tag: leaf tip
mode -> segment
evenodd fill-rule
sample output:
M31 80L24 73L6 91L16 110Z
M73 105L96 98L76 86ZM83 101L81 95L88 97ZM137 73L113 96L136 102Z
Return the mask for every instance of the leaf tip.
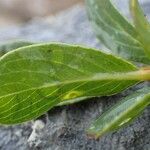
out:
M97 132L94 126L89 127L86 131L87 137L90 139L98 140L101 136L102 138L102 134L100 134L98 130Z

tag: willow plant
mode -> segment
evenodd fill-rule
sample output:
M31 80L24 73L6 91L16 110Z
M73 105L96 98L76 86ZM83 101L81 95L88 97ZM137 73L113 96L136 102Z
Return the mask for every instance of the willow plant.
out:
M18 42L5 44L1 45L0 70L0 124L9 125L21 123L31 120L38 117L54 107L75 103L88 98L100 96L110 96L121 92L132 86L142 82L150 80L150 70L148 66L150 63L150 26L137 0L130 0L130 4L131 12L133 17L134 25L128 22L117 10L112 4L110 0L86 0L88 14L95 32L102 43L115 54L107 54L96 49L84 47L76 45L71 45L60 43L50 43L38 44L27 42ZM150 104L150 87L145 87L126 97L102 115L87 129L87 133L97 138L108 132L114 131L127 124L140 115L143 110ZM141 64L146 67L140 68L137 64Z

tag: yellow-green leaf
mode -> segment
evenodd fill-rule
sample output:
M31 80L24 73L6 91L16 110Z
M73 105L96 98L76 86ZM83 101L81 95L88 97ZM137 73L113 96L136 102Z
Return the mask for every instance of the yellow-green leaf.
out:
M73 46L65 44L56 43L47 44L35 45L24 47L14 50L4 55L0 59L0 123L5 124L12 124L19 123L30 120L39 116L43 114L51 108L64 102L73 99L84 98L88 97L99 96L112 95L122 91L130 86L148 78L149 72L138 71L136 67L130 63L112 55L103 53L97 50L91 48L87 48L79 46Z

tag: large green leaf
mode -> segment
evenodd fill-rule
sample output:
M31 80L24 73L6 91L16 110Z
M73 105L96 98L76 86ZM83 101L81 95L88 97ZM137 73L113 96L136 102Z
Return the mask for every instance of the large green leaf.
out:
M104 45L115 53L122 57L132 61L141 62L146 64L150 64L150 59L145 55L143 45L140 40L139 38L139 34L133 26L129 23L127 21L117 10L112 4L109 0L86 0L88 13L95 32L98 38Z
M39 116L47 111L51 108L63 102L71 99L98 96L108 95L112 95L120 92L130 86L135 84L140 81L147 79L147 74L142 71L138 71L136 67L128 62L114 56L107 54L101 52L94 49L77 46L72 46L64 44L54 43L50 44L45 44L29 46L18 49L3 55L0 59L0 123L4 124L8 124L19 123L32 119Z
M132 14L134 22L134 24L136 28L136 29L140 35L141 41L143 44L144 49L146 53L149 57L150 59L150 25L147 19L146 18L144 13L142 9L139 4L138 0L130 0L130 7Z
M148 106L150 103L150 88L146 87L148 88L144 88L125 98L124 100L120 101L114 106L98 118L91 126L88 130L88 134L96 138L97 138L109 132L115 131L116 130L126 125L139 116L139 114L143 112L144 108Z

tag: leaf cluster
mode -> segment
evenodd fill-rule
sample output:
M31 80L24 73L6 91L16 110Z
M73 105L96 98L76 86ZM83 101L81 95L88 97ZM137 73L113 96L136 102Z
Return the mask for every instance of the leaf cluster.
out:
M88 15L99 40L115 54L107 54L96 49L84 47L76 45L71 45L59 43L51 43L39 44L22 41L2 44L0 47L0 103L0 123L9 125L12 124L16 124L31 120L40 116L53 107L75 103L88 98L99 96L110 96L121 92L129 87L150 79L150 70L148 67L144 68L137 67L137 62L144 66L148 66L150 62L150 37L149 39L150 26L137 0L130 0L130 7L134 22L134 25L130 24L117 10L112 4L110 0L86 0ZM108 132L116 130L127 124L137 117L150 103L149 87L145 87L122 100L103 114L91 125L87 131L87 133L97 138Z

